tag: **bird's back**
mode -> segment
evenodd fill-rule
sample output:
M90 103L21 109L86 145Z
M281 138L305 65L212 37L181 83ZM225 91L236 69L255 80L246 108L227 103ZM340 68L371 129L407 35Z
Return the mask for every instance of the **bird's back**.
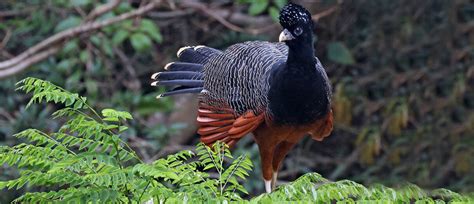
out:
M259 41L251 41L232 45L223 52L212 56L204 66L204 90L202 93L202 100L209 105L219 106L226 105L233 109L236 115L240 115L250 110L256 113L264 111L268 105L267 92L268 94L268 76L274 67L285 63L288 51L288 47L282 43L274 43Z

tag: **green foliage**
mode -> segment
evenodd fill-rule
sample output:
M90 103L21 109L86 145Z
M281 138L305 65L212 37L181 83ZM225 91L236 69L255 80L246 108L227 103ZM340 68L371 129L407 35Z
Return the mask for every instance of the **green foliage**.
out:
M17 203L30 202L38 203L61 202L77 202L81 203L89 201L102 202L128 202L139 203L152 199L163 201L168 201L188 199L197 201L208 200L212 198L223 200L236 200L241 199L238 192L246 192L244 188L239 184L238 179L245 179L252 166L251 161L245 156L240 156L233 161L230 152L224 144L216 143L212 149L202 144L198 145L197 154L200 158L196 161L189 160L195 155L190 151L184 151L157 160L150 164L144 163L137 155L124 141L121 137L121 133L127 129L126 122L133 119L131 113L109 109L103 109L100 115L86 102L86 98L70 92L47 81L34 78L27 78L18 82L18 89L33 94L28 104L47 102L52 102L64 107L53 113L54 118L65 118L66 120L57 132L46 133L36 129L28 129L13 135L28 142L9 147L0 145L0 163L19 168L20 174L18 178L0 182L0 189L20 189L26 186L48 187L46 191L27 193L13 201ZM219 178L213 178L207 173L200 171L201 167L207 170L215 169L219 174ZM230 161L229 165L225 164Z
M71 16L67 18L58 23L58 24L55 28L55 32L59 32L73 27L78 26L81 22L81 18L76 16Z
M329 59L334 62L345 65L350 65L355 63L354 59L350 50L341 42L333 42L328 45L328 59Z
M306 174L290 184L282 185L270 194L263 194L250 200L242 200L241 193L248 194L239 181L245 180L252 168L252 162L245 154L235 158L224 143L218 142L209 147L201 143L196 148L197 154L187 150L176 153L149 163L143 162L121 137L120 133L126 130L126 122L133 119L130 113L111 109L103 109L100 115L86 102L86 98L67 91L47 81L34 78L26 78L18 83L20 90L33 93L30 103L51 102L65 106L52 114L55 118L62 117L67 119L57 132L47 133L34 129L28 129L13 135L26 141L12 147L0 146L0 164L18 167L20 174L18 178L0 182L0 189L18 189L28 187L43 187L41 191L26 193L14 200L14 203L49 203L53 202L70 203L87 203L91 202L108 203L141 203L152 200L156 203L178 203L182 202L203 203L210 201L226 203L230 201L238 201L242 203L307 202L323 203L338 202L350 203L360 202L394 202L399 203L418 202L441 203L446 201L471 202L473 198L455 193L446 189L439 189L431 192L427 192L414 185L408 185L398 190L381 186L367 188L357 183L347 180L332 182L315 173Z
M468 192L474 190L474 159L474 149L464 147L474 145L474 119L474 103L473 52L467 52L457 58L453 57L464 50L471 50L474 40L465 35L465 30L458 28L474 21L474 17L463 8L473 8L474 2L430 1L423 1L423 16L415 15L422 10L418 1L345 1L340 9L358 8L356 13L341 12L319 21L321 29L317 31L319 41L316 49L327 53L318 55L323 63L334 86L335 138L322 144L315 144L311 149L316 149L331 158L345 159L355 154L357 158L348 168L344 162L327 165L320 172L329 175L330 179L349 178L361 182L382 182L386 185L393 185L403 180L413 182L426 188L448 187L460 191ZM446 38L440 38L432 33L449 33ZM463 42L451 47L448 42ZM333 171L333 169L345 169L342 171ZM449 14L456 13L456 17Z
M251 5L250 3L249 14L254 15L256 15L262 13L267 8L269 1L267 0L254 0L256 1L252 1Z
M404 187L396 189L390 188L380 185L376 185L369 188L355 182L347 180L343 180L335 182L327 180L317 173L309 173L302 176L293 182L279 187L270 194L263 194L251 200L251 203L259 203L286 202L322 203L376 203L434 203L457 202L466 203L473 202L474 197L470 196L464 196L446 189L438 189L433 191L427 192L412 184L405 185Z
M142 52L147 50L150 48L151 40L145 34L141 33L136 33L132 35L131 36L131 43L134 49L140 52Z
M147 141L154 144L146 147L145 152L153 155L162 146L166 145L168 135L176 129L161 128L159 132L155 131L158 127L150 124L149 118L154 118L173 108L172 100L168 99L156 101L155 96L159 94L159 90L152 89L144 78L159 67L153 59L156 54L155 45L162 42L161 31L157 22L146 16L116 23L96 31L78 36L73 36L57 45L64 45L56 54L34 65L28 71L0 81L0 144L14 145L20 141L12 135L26 128L35 128L49 131L58 128L62 121L50 118L51 113L62 107L53 105L43 106L32 104L25 110L25 102L28 98L14 91L16 81L27 76L32 76L50 81L74 92L87 94L87 103L99 108L110 107L125 110L134 110L134 120L127 123L128 130L121 135L125 138L147 135ZM132 1L123 1L114 9L94 18L89 15L95 8L100 8L109 1L75 0L68 1L62 0L25 0L23 1L0 1L0 12L9 11L14 15L3 17L0 24L0 39L5 39L1 46L0 61L4 61L22 52L61 31L89 22L95 21L99 22L136 9ZM144 52L138 52L132 44L131 39L134 34L144 35L146 39L139 42L139 49ZM0 167L0 179L12 178L17 174L14 170L7 171ZM0 196L0 203L8 201L10 196ZM65 100L71 102L74 97ZM44 97L52 93L44 93ZM103 100L105 97L112 100Z
M215 182L209 181L213 184L213 189L217 188L217 192L215 192L218 197L223 196L225 197L236 198L240 197L235 192L236 190L241 192L245 194L249 193L238 183L237 178L245 180L246 177L249 176L247 172L252 170L252 163L248 157L243 155L240 156L236 159L227 167L224 166L224 161L227 159L233 159L233 157L227 146L222 143L218 142L214 144L212 149L204 144L199 144L196 150L200 160L205 168L202 170L207 170L215 168L218 174L218 178Z
M316 170L332 180L347 178L365 184L378 182L391 186L406 180L428 189L444 187L463 192L474 191L474 142L474 103L473 64L474 52L470 51L474 42L470 29L474 18L472 10L474 1L345 1L341 4L333 0L327 1L295 1L303 4L314 14L336 7L336 11L319 19L314 33L318 35L316 54L324 65L334 86L335 124L334 134L322 143L302 141L285 161L280 179L285 182L305 172ZM134 120L126 121L127 130L120 134L121 139L140 138L140 142L130 140L144 158L149 158L168 144L168 135L186 124L155 125L168 121L168 113L173 107L173 100L166 98L157 101L155 97L159 91L149 87L149 76L174 59L177 49L182 46L202 44L221 49L246 40L263 40L274 41L280 29L265 30L265 34L235 33L198 11L193 11L189 14L164 17L149 15L114 24L91 34L68 39L61 51L23 73L0 82L0 144L12 146L24 140L11 136L27 128L38 129L48 133L58 129L66 116L54 120L50 116L60 105L32 105L25 110L27 96L14 92L15 82L27 75L50 81L71 91L87 95L87 103L100 109L107 107L132 111ZM75 0L8 0L0 2L1 14L13 13L13 16L3 16L0 25L0 38L3 44L0 54L1 60L6 60L54 34L59 23L70 17L79 17L84 23L86 14L109 1ZM235 151L250 154L256 167L245 185L251 196L262 191L262 187L257 147L248 137L239 142ZM357 63L349 66L328 59L329 42L343 42ZM221 4L210 3L213 9L226 10L230 13L248 15L251 0L240 0ZM131 44L131 34L144 33L151 39L152 45L144 52L137 52ZM136 1L123 1L117 8L99 17L98 21L130 11L138 6ZM145 21L153 21L164 41L157 46L157 41L141 28ZM277 17L278 3L286 0L268 0L268 7L256 18ZM0 203L5 203L23 191L36 191L35 187L25 187L19 191L0 191ZM18 177L17 169L0 167L0 181ZM177 10L169 9L166 3L159 11L189 12L180 6L181 1L172 0ZM256 25L236 23L229 18L230 22L250 30L268 26L255 21ZM182 140L182 145L192 145L196 138ZM186 134L174 134L175 138L188 138ZM121 125L111 121L110 125Z
M267 11L271 18L276 22L278 22L279 12L281 8L287 4L287 0L257 0L253 1L249 0L240 0L237 2L241 3L248 4L250 5L248 11L249 15L258 15L263 13Z

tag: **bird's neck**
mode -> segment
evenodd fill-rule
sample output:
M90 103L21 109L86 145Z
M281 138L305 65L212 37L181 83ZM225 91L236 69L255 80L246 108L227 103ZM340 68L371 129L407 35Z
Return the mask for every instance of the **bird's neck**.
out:
M307 124L320 117L326 111L328 104L326 89L326 85L322 76L316 68L316 59L314 56L314 50L311 44L307 45L293 46L289 45L289 52L287 62L276 70L272 78L268 96L269 102L269 109L275 124Z
M291 69L291 67L310 68L312 69L315 62L314 51L312 40L307 40L306 42L304 41L296 42L289 44L288 45L289 49L287 63L289 69ZM300 66L302 65L307 65L305 66ZM312 66L307 66L310 65Z

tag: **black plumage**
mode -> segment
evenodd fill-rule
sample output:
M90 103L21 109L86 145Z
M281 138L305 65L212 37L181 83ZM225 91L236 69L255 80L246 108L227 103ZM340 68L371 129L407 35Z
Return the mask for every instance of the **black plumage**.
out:
M313 24L310 13L301 6L290 3L281 10L280 17L280 23L284 29L279 36L279 43L254 41L235 44L222 51L204 46L187 47L181 48L178 52L178 61L166 65L165 71L154 74L152 78L156 80L152 85L161 85L175 87L160 96L167 96L186 93L200 93L197 120L199 127L198 132L201 136L201 141L208 145L218 140L222 141L231 146L250 132L254 133L254 138L259 147L265 188L269 192L277 177L277 172L282 160L291 148L306 134L310 134L313 139L320 141L331 134L333 123L333 117L331 109L331 89L330 82L323 67L318 59L314 56L313 39Z
M178 58L180 62L172 62L165 67L166 71L155 74L152 78L158 81L152 85L181 86L181 89L192 88L187 91L173 92L162 96L184 93L196 93L201 86L201 98L204 102L218 106L229 105L235 112L237 116L249 110L259 113L266 111L271 118L278 124L307 124L325 115L329 109L331 90L327 76L321 64L314 54L312 31L313 25L310 14L301 6L294 4L289 4L282 11L280 22L289 36L295 39L277 43L254 41L235 44L223 51L203 46L187 47L181 48L178 52Z

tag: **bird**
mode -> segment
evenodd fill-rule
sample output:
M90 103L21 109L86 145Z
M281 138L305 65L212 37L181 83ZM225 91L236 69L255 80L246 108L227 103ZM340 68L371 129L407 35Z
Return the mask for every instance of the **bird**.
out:
M223 50L202 45L181 47L177 53L178 61L166 64L163 71L155 73L151 76L153 86L173 87L156 98L189 93L198 94L197 122L198 126L198 133L202 142L209 146L217 141L221 141L232 147L244 136L252 134L254 142L258 145L265 189L267 193L271 192L276 186L278 171L285 156L301 139L309 134L313 140L321 141L332 133L333 125L333 113L331 107L332 90L330 81L324 68L315 54L313 34L314 24L311 18L311 14L303 6L293 3L288 3L280 11L279 22L283 29L279 36L279 42L255 41L250 41L234 44Z

